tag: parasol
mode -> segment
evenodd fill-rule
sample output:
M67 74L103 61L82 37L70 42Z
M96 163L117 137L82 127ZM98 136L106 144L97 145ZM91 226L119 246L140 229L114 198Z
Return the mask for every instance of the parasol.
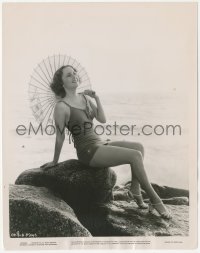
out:
M42 123L43 127L49 125L54 125L53 112L54 114L54 108L57 102L61 98L55 95L53 91L51 90L50 85L53 79L54 73L61 67L65 65L70 65L77 70L78 79L78 83L77 92L80 93L87 89L91 89L91 85L89 77L84 67L82 67L80 63L70 56L64 55L52 55L54 56L49 56L45 59L40 62L36 67L33 72L30 80L28 90L30 105L32 112L34 117L38 123Z

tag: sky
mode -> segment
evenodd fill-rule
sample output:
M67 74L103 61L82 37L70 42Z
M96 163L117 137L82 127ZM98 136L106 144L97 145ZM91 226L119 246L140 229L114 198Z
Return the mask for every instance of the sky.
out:
M169 92L174 91L187 93L190 86L195 80L196 52L196 13L197 4L193 3L107 3L75 3L9 3L3 5L3 56L4 65L7 70L4 74L6 86L13 95L26 96L28 83L31 75L36 65L49 56L56 54L70 55L81 63L85 68L91 80L93 90L97 92L124 92Z

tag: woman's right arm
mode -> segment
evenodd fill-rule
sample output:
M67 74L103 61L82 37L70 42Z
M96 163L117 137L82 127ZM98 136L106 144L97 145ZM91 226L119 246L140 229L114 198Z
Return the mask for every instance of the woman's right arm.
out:
M57 103L55 107L54 113L54 117L56 129L56 139L54 153L54 157L52 162L44 164L44 165L40 167L44 167L43 168L51 167L58 163L59 158L60 154L65 138L65 127L69 120L70 112L70 110L65 104L61 103Z

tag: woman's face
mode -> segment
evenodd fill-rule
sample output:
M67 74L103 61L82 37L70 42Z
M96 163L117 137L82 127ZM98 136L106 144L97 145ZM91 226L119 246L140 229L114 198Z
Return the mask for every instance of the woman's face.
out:
M77 88L78 86L78 77L76 72L77 71L72 68L73 67L68 66L63 69L63 73L62 78L63 84L65 88Z

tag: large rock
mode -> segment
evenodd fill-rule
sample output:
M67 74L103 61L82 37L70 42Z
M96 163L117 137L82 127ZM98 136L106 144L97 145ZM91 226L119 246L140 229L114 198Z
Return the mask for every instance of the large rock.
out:
M94 203L87 208L87 210L79 209L75 212L57 195L50 190L43 187L38 187L22 185L15 185L10 192L10 219L11 233L17 234L17 231L23 231L23 233L28 233L32 235L43 236L73 236L72 233L79 234L77 236L85 236L83 232L90 232L92 236L173 236L187 236L189 227L188 202L188 197L175 197L162 200L167 204L167 208L171 211L173 217L172 220L164 220L157 213L149 214L147 210L143 210L139 209L133 200L127 199L127 186L115 187L113 194L116 199L106 203ZM66 224L68 219L71 220Z
M75 210L86 210L95 203L110 202L108 201L113 200L112 190L116 182L116 174L112 169L108 168L99 168L89 167L84 165L75 159L71 159L66 161L62 162L51 168L44 170L41 168L30 169L25 171L19 175L15 183L15 184L20 185L22 184L43 187L46 187L56 193L65 201Z
M166 186L160 186L156 184L151 184L173 215L173 219L168 221L163 219L157 214L149 214L147 210L142 210L138 209L134 201L127 198L126 192L130 189L130 181L124 185L114 186L116 182L116 174L109 168L93 168L83 165L78 160L72 159L61 163L47 170L39 168L24 171L17 179L15 183L19 185L31 185L35 188L45 187L55 194L60 201L64 200L72 207L76 216L81 224L90 232L92 236L182 236L187 236L189 228L189 217L188 213L189 197L189 191ZM60 225L60 218L52 214L51 218L56 220ZM146 202L149 202L146 193L142 191L143 196ZM40 212L41 205L38 212L38 205L35 209L36 213ZM47 198L46 202L52 202L51 198ZM44 200L40 201L40 196L37 197L40 204ZM22 209L25 208L23 204Z
M73 210L69 205L59 198L49 190L47 188L22 185L10 185L9 190L9 206L10 228L10 237L86 237L91 236L90 232L79 222Z

